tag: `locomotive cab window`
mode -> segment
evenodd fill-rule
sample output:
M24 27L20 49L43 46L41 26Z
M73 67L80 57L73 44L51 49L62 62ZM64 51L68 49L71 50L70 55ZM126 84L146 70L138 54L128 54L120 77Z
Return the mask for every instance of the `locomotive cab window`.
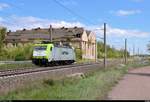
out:
M34 47L35 52L36 51L39 51L46 50L47 46L38 46Z

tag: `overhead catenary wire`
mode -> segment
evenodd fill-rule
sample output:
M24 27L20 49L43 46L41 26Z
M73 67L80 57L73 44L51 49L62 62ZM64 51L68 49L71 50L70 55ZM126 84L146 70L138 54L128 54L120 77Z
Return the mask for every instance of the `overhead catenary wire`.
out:
M60 6L65 9L70 13L83 20L91 24L95 25L95 23L93 21L89 20L86 18L78 14L74 11L67 7L57 0L53 0L54 2Z
M89 23L90 24L94 25L96 24L92 21L80 15L74 11L67 7L57 0L53 0L54 2L66 10L73 15ZM102 37L98 37L100 39L104 39Z
M91 24L95 25L96 24L92 21L78 14L72 10L67 7L57 0L53 0L54 2L60 6L65 9L70 13L79 18ZM14 7L18 10L23 10L23 9L11 3L8 3ZM9 23L10 24L14 25L16 23L11 23L13 22ZM9 15L11 14L5 13L3 14ZM11 18L7 17L5 18L9 18L7 20Z

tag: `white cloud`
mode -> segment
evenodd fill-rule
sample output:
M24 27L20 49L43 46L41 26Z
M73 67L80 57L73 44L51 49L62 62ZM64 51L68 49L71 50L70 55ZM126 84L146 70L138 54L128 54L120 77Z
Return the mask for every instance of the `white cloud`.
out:
M141 12L141 10L118 10L118 11L114 13L118 16L126 16L131 15L140 14Z
M4 26L5 26L9 29L13 31L25 28L28 29L39 27L44 28L46 28L50 26L50 24L54 27L61 27L63 26L68 27L72 27L77 26L81 27L85 26L85 25L79 22L69 22L57 20L57 21L39 18L31 16L24 17L12 16L7 20L8 21L2 22L1 20L3 20L3 18L0 18L0 23L1 24Z
M82 23L75 21L77 22L68 22L60 20L57 20L53 21L55 20L44 19L31 16L23 17L16 16L12 16L7 20L3 19L5 18L0 17L0 24L6 27L10 30L14 31L16 30L20 30L24 28L29 29L40 27L43 28L48 28L50 25L51 23L52 26L57 28L60 27L64 26L65 27L75 27L73 26L83 27L90 30L94 31L99 37L102 36L103 36L103 30L96 30L99 29L103 29L103 25L99 26L99 25L88 26ZM114 28L108 25L107 26L107 34L108 36L125 37L146 37L150 34L148 32L144 32L139 30L126 29Z
M136 37L140 38L143 37L141 38L148 37L150 34L149 32L145 32L135 29L126 29L114 28L110 26L107 26L107 34L108 36L119 37L125 37L123 38L128 37ZM98 30L100 31L96 33L100 33L102 36L103 32L102 30ZM97 29L103 29L103 26L100 26L102 27Z
M8 4L4 3L0 3L0 10L4 10L2 9L10 7Z

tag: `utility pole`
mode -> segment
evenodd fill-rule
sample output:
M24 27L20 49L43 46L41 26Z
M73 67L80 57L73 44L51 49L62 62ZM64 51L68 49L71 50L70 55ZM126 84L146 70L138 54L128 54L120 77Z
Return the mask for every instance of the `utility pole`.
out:
M52 25L50 25L49 34L50 32L50 42L52 42Z
M138 57L140 55L140 51L138 47Z
M134 63L135 51L135 44L133 44L133 63Z
M104 23L104 68L108 67L107 66L106 60L107 54L106 41L106 23Z
M125 39L125 64L127 64L127 39Z
M133 58L135 54L135 44L133 44Z

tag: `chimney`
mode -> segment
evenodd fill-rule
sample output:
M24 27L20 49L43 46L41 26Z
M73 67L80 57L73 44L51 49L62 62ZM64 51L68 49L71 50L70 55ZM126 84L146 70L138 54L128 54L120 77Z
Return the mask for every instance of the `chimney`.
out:
M40 27L36 28L33 30L40 30Z
M64 26L60 28L62 29L66 28L64 27Z
M11 34L11 30L10 30L6 33L7 36L10 32Z
M25 31L26 29L25 28L21 31Z
M76 29L78 27L76 26L73 28Z
M11 31L10 29L8 33L11 33Z
M68 30L68 28L65 28L65 30Z

